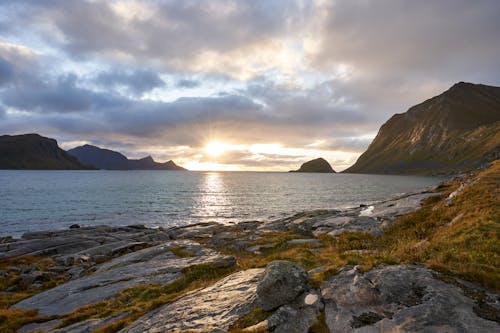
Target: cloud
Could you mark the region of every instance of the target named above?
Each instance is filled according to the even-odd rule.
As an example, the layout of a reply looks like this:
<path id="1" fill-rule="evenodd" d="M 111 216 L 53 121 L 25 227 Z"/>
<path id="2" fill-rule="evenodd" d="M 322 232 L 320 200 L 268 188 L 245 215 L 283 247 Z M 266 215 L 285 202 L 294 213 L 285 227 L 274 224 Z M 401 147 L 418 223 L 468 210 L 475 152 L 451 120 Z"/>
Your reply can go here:
<path id="1" fill-rule="evenodd" d="M 200 86 L 201 84 L 201 82 L 196 80 L 186 79 L 181 79 L 177 81 L 176 86 L 176 87 L 181 88 L 195 88 Z"/>
<path id="2" fill-rule="evenodd" d="M 13 79 L 14 75 L 14 69 L 11 63 L 10 63 L 5 60 L 0 58 L 0 86 L 9 82 Z"/>
<path id="3" fill-rule="evenodd" d="M 22 84 L 3 91 L 1 95 L 4 104 L 10 107 L 30 112 L 56 113 L 79 112 L 85 112 L 94 109 L 109 107 L 117 107 L 122 106 L 125 100 L 115 96 L 96 92 L 77 86 L 78 77 L 74 74 L 68 74 L 52 79 L 48 79 L 44 80 L 33 75 L 33 79 L 22 82 Z"/>
<path id="4" fill-rule="evenodd" d="M 68 141 L 84 141 L 122 149 L 132 155 L 152 151 L 165 158 L 170 154 L 182 160 L 203 160 L 203 146 L 214 139 L 236 145 L 283 145 L 279 154 L 250 151 L 231 152 L 221 157 L 221 163 L 232 164 L 295 167 L 309 157 L 328 156 L 339 168 L 349 163 L 366 148 L 382 123 L 395 113 L 403 112 L 411 106 L 440 93 L 459 80 L 500 85 L 500 4 L 492 0 L 468 1 L 464 0 L 422 1 L 309 1 L 293 0 L 245 1 L 215 0 L 200 6 L 198 1 L 44 1 L 18 0 L 0 8 L 0 104 L 5 109 L 1 112 L 0 132 L 38 132 Z"/>
<path id="5" fill-rule="evenodd" d="M 137 70 L 133 71 L 115 70 L 109 70 L 111 71 L 100 72 L 94 80 L 94 83 L 101 87 L 110 88 L 112 87 L 117 88 L 125 88 L 127 92 L 135 96 L 139 96 L 156 88 L 165 86 L 165 82 L 163 81 L 158 73 L 150 70 Z"/>

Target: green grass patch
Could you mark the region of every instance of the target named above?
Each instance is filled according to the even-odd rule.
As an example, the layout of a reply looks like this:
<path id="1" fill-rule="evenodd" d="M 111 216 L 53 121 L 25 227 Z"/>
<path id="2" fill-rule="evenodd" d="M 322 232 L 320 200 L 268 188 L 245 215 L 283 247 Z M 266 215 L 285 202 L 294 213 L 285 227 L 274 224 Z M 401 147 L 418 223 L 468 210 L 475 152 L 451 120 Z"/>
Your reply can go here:
<path id="1" fill-rule="evenodd" d="M 240 318 L 230 327 L 229 332 L 234 333 L 240 332 L 243 329 L 257 324 L 261 322 L 270 316 L 273 313 L 269 311 L 265 311 L 260 307 L 255 307 L 248 313 Z M 262 331 L 265 332 L 265 330 Z"/>

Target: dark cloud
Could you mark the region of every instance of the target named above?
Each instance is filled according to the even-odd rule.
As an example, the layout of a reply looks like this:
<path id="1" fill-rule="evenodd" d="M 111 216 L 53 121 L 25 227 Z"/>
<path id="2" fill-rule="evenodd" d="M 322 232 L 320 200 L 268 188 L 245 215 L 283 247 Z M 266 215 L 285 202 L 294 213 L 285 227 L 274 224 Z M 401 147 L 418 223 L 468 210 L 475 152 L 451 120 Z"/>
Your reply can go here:
<path id="1" fill-rule="evenodd" d="M 14 69 L 11 63 L 7 61 L 4 59 L 0 58 L 0 86 L 1 86 L 13 80 L 14 74 Z"/>
<path id="2" fill-rule="evenodd" d="M 33 79 L 25 81 L 20 84 L 3 91 L 0 95 L 5 105 L 22 110 L 32 112 L 56 113 L 75 112 L 82 112 L 109 107 L 117 108 L 124 105 L 125 100 L 116 96 L 96 92 L 77 86 L 78 77 L 74 74 L 70 74 L 62 76 L 46 81 L 39 79 L 34 74 Z"/>
<path id="3" fill-rule="evenodd" d="M 165 86 L 165 82 L 161 78 L 158 73 L 150 70 L 144 70 L 126 71 L 118 69 L 99 73 L 94 81 L 99 86 L 109 88 L 116 87 L 120 88 L 121 87 L 126 88 L 127 92 L 136 96 L 140 96 L 146 92 L 150 91 L 156 88 Z"/>
<path id="4" fill-rule="evenodd" d="M 201 85 L 201 82 L 197 80 L 187 79 L 181 79 L 177 81 L 176 86 L 176 87 L 181 88 L 195 88 Z"/>

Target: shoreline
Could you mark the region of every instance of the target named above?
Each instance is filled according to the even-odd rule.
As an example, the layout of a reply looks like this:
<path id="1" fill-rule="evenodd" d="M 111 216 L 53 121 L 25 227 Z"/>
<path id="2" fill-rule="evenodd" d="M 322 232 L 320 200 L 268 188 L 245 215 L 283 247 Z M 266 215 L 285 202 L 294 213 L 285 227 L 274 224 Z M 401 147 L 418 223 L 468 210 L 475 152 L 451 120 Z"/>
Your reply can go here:
<path id="1" fill-rule="evenodd" d="M 426 187 L 420 190 L 404 193 L 397 194 L 384 199 L 366 202 L 355 205 L 343 206 L 340 207 L 308 210 L 303 210 L 295 212 L 283 212 L 264 217 L 241 220 L 232 220 L 227 222 L 215 221 L 208 221 L 194 222 L 189 224 L 181 225 L 165 226 L 142 224 L 90 224 L 78 223 L 68 224 L 66 227 L 62 228 L 35 230 L 0 236 L 0 244 L 9 240 L 22 240 L 24 234 L 27 234 L 43 232 L 52 233 L 69 229 L 72 226 L 78 226 L 78 228 L 107 227 L 125 227 L 137 225 L 150 229 L 159 229 L 166 230 L 208 224 L 218 223 L 224 226 L 233 226 L 251 221 L 258 221 L 265 224 L 271 222 L 290 218 L 298 214 L 308 215 L 318 211 L 343 212 L 354 214 L 360 208 L 364 208 L 375 205 L 380 205 L 389 202 L 429 193 L 435 193 L 435 191 L 444 181 L 438 185 Z M 417 209 L 420 203 L 415 201 L 408 209 Z M 423 197 L 420 201 L 424 199 Z"/>
<path id="2" fill-rule="evenodd" d="M 165 228 L 149 228 L 143 225 L 115 226 L 81 226 L 55 231 L 30 232 L 17 239 L 2 238 L 0 245 L 0 271 L 7 284 L 0 295 L 7 298 L 1 302 L 10 306 L 4 310 L 22 321 L 15 326 L 17 331 L 80 332 L 95 330 L 102 332 L 183 331 L 198 332 L 326 332 L 333 327 L 344 327 L 347 333 L 361 327 L 383 330 L 401 328 L 398 318 L 411 319 L 413 330 L 424 330 L 443 319 L 437 313 L 425 319 L 418 310 L 420 306 L 445 309 L 449 316 L 444 327 L 453 330 L 469 325 L 480 331 L 494 330 L 500 327 L 498 295 L 491 291 L 443 272 L 433 270 L 423 263 L 415 265 L 405 257 L 413 251 L 424 251 L 429 245 L 427 240 L 406 241 L 400 244 L 400 225 L 408 215 L 418 217 L 421 210 L 429 211 L 444 209 L 461 195 L 464 189 L 478 183 L 469 176 L 424 190 L 342 210 L 334 209 L 307 211 L 268 221 L 245 221 L 225 225 L 215 222 Z M 396 245 L 410 253 L 401 252 L 402 258 L 393 249 Z M 461 314 L 451 304 L 460 304 Z"/>

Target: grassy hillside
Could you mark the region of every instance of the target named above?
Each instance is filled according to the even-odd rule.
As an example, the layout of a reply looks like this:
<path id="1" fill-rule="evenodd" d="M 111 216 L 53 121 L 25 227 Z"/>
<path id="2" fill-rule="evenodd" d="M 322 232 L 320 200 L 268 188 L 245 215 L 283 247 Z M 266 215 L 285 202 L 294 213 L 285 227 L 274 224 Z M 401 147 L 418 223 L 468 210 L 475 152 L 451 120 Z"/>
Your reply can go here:
<path id="1" fill-rule="evenodd" d="M 482 85 L 459 83 L 443 93 L 409 109 L 406 113 L 394 115 L 380 128 L 379 132 L 367 150 L 362 154 L 354 165 L 345 172 L 362 173 L 423 174 L 435 174 L 458 173 L 476 168 L 482 164 L 500 158 L 500 88 Z"/>

